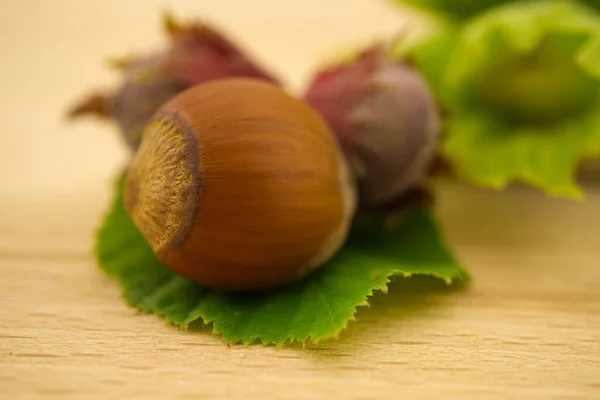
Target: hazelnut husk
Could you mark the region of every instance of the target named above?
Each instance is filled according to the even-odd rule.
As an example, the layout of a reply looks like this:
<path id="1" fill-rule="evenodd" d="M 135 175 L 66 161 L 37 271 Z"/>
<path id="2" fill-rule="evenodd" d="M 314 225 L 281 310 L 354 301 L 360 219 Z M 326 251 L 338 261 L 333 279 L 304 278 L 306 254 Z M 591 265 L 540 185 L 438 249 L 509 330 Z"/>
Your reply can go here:
<path id="1" fill-rule="evenodd" d="M 127 170 L 124 199 L 126 210 L 161 262 L 172 271 L 199 284 L 216 288 L 239 291 L 263 290 L 293 282 L 319 267 L 336 253 L 345 240 L 356 206 L 354 183 L 335 139 L 318 113 L 302 101 L 291 96 L 273 84 L 251 78 L 228 78 L 195 86 L 179 94 L 160 107 L 144 129 L 140 146 Z"/>
<path id="2" fill-rule="evenodd" d="M 436 157 L 441 131 L 441 114 L 428 85 L 417 69 L 405 61 L 392 59 L 387 54 L 387 45 L 377 44 L 360 51 L 352 60 L 326 66 L 317 71 L 309 83 L 305 93 L 305 101 L 321 113 L 336 136 L 351 166 L 357 180 L 361 207 L 367 208 L 383 206 L 396 201 L 424 183 Z"/>
<path id="3" fill-rule="evenodd" d="M 117 125 L 124 141 L 133 152 L 138 149 L 144 127 L 155 111 L 163 104 L 177 94 L 195 85 L 218 79 L 233 77 L 249 77 L 280 84 L 277 78 L 262 65 L 251 57 L 248 52 L 211 24 L 200 22 L 178 23 L 167 13 L 164 18 L 164 28 L 168 38 L 168 46 L 148 53 L 113 61 L 113 65 L 121 71 L 122 77 L 120 84 L 113 91 L 99 91 L 92 93 L 75 104 L 68 113 L 71 118 L 93 115 L 112 121 Z"/>

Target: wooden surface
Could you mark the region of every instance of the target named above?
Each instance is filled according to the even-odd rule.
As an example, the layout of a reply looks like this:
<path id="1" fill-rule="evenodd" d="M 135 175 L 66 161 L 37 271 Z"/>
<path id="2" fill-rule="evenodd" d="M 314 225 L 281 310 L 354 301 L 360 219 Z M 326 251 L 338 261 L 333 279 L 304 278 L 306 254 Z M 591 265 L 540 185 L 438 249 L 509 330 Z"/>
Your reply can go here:
<path id="1" fill-rule="evenodd" d="M 421 398 L 600 399 L 600 188 L 590 186 L 586 201 L 578 203 L 546 198 L 533 190 L 515 189 L 500 194 L 446 183 L 442 185 L 438 213 L 460 258 L 473 274 L 474 281 L 466 290 L 426 290 L 418 293 L 402 282 L 393 283 L 388 296 L 376 296 L 339 340 L 280 350 L 259 346 L 225 346 L 220 338 L 205 331 L 182 333 L 153 316 L 139 315 L 121 301 L 118 285 L 98 271 L 90 252 L 92 234 L 108 201 L 110 177 L 121 167 L 126 152 L 110 126 L 90 122 L 72 125 L 61 119 L 65 108 L 87 88 L 112 83 L 115 77 L 100 63 L 105 56 L 152 47 L 162 40 L 157 24 L 159 12 L 169 4 L 156 1 L 0 1 L 0 100 L 3 125 L 0 139 L 0 399 L 115 399 L 136 398 L 177 399 L 231 398 L 248 399 Z M 177 15 L 206 15 L 240 37 L 264 60 L 289 78 L 291 87 L 299 88 L 316 58 L 334 46 L 393 32 L 406 21 L 372 0 L 321 3 L 317 1 L 195 1 L 176 2 L 171 8 Z"/>

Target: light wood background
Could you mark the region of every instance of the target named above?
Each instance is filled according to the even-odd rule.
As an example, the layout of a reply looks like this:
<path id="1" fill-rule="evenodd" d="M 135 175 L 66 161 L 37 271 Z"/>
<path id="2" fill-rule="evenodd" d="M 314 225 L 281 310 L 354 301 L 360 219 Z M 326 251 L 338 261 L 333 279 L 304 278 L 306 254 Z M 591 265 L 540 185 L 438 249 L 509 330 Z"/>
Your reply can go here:
<path id="1" fill-rule="evenodd" d="M 97 270 L 90 252 L 93 232 L 109 200 L 110 180 L 127 155 L 112 126 L 91 121 L 68 125 L 63 117 L 65 109 L 88 89 L 115 83 L 116 76 L 102 64 L 106 57 L 154 47 L 164 42 L 159 25 L 161 11 L 168 7 L 179 17 L 204 17 L 218 24 L 299 89 L 318 60 L 331 49 L 392 34 L 411 20 L 375 0 L 271 0 L 239 1 L 228 0 L 162 1 L 0 0 L 0 306 L 0 399 L 123 399 L 128 398 L 173 399 L 237 398 L 242 399 L 492 398 L 527 399 L 598 399 L 600 390 L 600 187 L 589 186 L 586 201 L 579 203 L 547 198 L 533 190 L 520 188 L 498 193 L 443 182 L 438 213 L 458 254 L 473 274 L 474 281 L 465 291 L 432 290 L 417 294 L 402 282 L 393 284 L 388 296 L 376 296 L 339 340 L 280 350 L 261 346 L 227 348 L 220 338 L 205 331 L 182 333 L 153 316 L 139 315 L 121 301 L 119 287 Z"/>

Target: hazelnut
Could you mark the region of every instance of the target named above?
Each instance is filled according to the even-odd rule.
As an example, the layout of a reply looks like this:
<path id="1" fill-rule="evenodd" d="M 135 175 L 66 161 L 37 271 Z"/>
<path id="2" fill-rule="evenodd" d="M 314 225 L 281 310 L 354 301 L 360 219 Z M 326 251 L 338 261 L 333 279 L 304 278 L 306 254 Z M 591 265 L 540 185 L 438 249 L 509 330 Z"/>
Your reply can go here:
<path id="1" fill-rule="evenodd" d="M 263 290 L 295 281 L 321 265 L 331 257 L 345 241 L 356 205 L 354 183 L 335 139 L 320 116 L 306 103 L 289 95 L 272 83 L 250 78 L 227 78 L 195 86 L 178 94 L 158 109 L 145 128 L 139 149 L 128 168 L 125 185 L 125 208 L 135 224 L 150 244 L 160 261 L 172 271 L 199 284 L 229 290 Z"/>
<path id="2" fill-rule="evenodd" d="M 336 136 L 356 176 L 361 207 L 379 207 L 394 202 L 424 182 L 436 156 L 441 129 L 440 112 L 428 85 L 419 72 L 408 63 L 398 60 L 390 60 L 387 55 L 387 48 L 382 45 L 375 45 L 362 51 L 352 60 L 326 67 L 315 74 L 305 93 L 305 101 L 321 113 Z"/>

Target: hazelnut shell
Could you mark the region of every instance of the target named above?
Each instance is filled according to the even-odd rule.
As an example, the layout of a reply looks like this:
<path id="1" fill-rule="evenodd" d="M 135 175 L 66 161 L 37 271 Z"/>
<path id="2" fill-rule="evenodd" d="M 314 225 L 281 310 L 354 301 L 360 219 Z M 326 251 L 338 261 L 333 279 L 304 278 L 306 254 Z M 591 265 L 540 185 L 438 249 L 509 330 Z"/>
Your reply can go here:
<path id="1" fill-rule="evenodd" d="M 309 106 L 270 83 L 248 78 L 228 78 L 192 87 L 171 99 L 156 112 L 144 130 L 140 147 L 130 163 L 125 184 L 125 207 L 135 224 L 145 237 L 162 263 L 176 273 L 202 285 L 230 290 L 263 290 L 295 281 L 321 265 L 337 251 L 346 238 L 356 201 L 353 182 L 336 141 L 319 115 Z"/>

